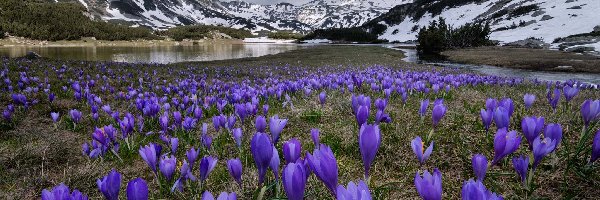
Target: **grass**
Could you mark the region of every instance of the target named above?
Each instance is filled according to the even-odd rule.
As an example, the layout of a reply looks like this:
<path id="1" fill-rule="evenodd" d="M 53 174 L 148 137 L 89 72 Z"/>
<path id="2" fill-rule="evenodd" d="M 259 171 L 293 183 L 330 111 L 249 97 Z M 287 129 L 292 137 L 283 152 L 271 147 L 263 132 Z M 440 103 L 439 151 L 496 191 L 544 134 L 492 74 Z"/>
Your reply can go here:
<path id="1" fill-rule="evenodd" d="M 560 71 L 579 72 L 600 73 L 600 60 L 596 57 L 588 55 L 582 55 L 574 53 L 548 50 L 518 48 L 496 47 L 481 47 L 479 48 L 473 48 L 453 50 L 443 52 L 442 55 L 447 56 L 449 60 L 462 63 L 473 64 L 480 64 L 511 68 L 548 71 Z M 572 69 L 564 68 L 556 68 L 560 66 L 572 66 Z"/>
<path id="2" fill-rule="evenodd" d="M 511 97 L 515 104 L 515 114 L 511 123 L 512 129 L 520 130 L 520 121 L 523 116 L 546 116 L 546 122 L 563 124 L 565 138 L 563 144 L 573 143 L 578 139 L 582 123 L 577 106 L 584 100 L 600 96 L 598 90 L 584 90 L 572 100 L 571 110 L 561 105 L 555 114 L 545 99 L 545 86 L 527 84 L 514 87 L 482 85 L 457 88 L 448 93 L 412 94 L 404 104 L 399 96 L 393 94 L 386 110 L 392 118 L 392 123 L 381 125 L 382 143 L 371 170 L 370 190 L 375 199 L 413 199 L 418 197 L 413 180 L 417 170 L 439 168 L 443 175 L 444 199 L 459 199 L 463 182 L 473 177 L 470 160 L 473 154 L 482 153 L 490 159 L 494 156 L 492 141 L 487 137 L 479 118 L 479 109 L 484 108 L 486 98 Z M 89 140 L 94 126 L 106 125 L 114 120 L 101 111 L 100 123 L 93 122 L 89 116 L 89 108 L 84 101 L 77 102 L 67 93 L 50 105 L 42 95 L 36 97 L 42 100 L 27 111 L 18 110 L 12 122 L 0 122 L 0 199 L 38 199 L 42 191 L 63 182 L 72 188 L 76 188 L 96 199 L 101 198 L 94 180 L 104 177 L 113 167 L 123 174 L 121 197 L 125 197 L 126 182 L 136 177 L 142 177 L 150 184 L 152 199 L 197 199 L 200 191 L 175 194 L 160 191 L 148 167 L 137 154 L 136 148 L 130 151 L 122 144 L 121 162 L 113 156 L 108 156 L 103 160 L 90 160 L 81 155 L 81 144 Z M 324 46 L 256 58 L 194 63 L 183 63 L 163 66 L 147 65 L 141 68 L 133 68 L 128 64 L 112 64 L 109 68 L 122 75 L 135 69 L 152 74 L 156 70 L 154 77 L 172 80 L 178 79 L 176 70 L 190 70 L 209 77 L 235 81 L 253 80 L 257 77 L 301 77 L 308 71 L 332 72 L 341 70 L 348 71 L 380 64 L 395 70 L 420 70 L 444 73 L 458 73 L 458 71 L 409 64 L 401 61 L 401 52 L 377 47 L 335 46 Z M 309 133 L 313 127 L 321 130 L 321 142 L 330 146 L 335 154 L 339 168 L 339 185 L 363 179 L 363 167 L 358 146 L 358 130 L 350 104 L 351 93 L 331 90 L 327 91 L 327 102 L 322 108 L 317 97 L 320 91 L 314 90 L 310 96 L 299 93 L 291 96 L 294 108 L 284 107 L 279 100 L 269 100 L 269 116 L 276 114 L 289 120 L 280 138 L 282 142 L 295 137 L 302 141 L 303 151 L 311 151 L 314 147 Z M 583 175 L 566 169 L 564 157 L 546 157 L 536 175 L 536 189 L 532 193 L 523 190 L 509 160 L 491 168 L 484 183 L 491 190 L 509 199 L 562 199 L 566 198 L 595 199 L 600 197 L 595 190 L 600 181 L 597 167 L 592 167 Z M 243 124 L 243 148 L 239 152 L 228 132 L 213 130 L 211 116 L 217 113 L 213 108 L 198 125 L 203 122 L 209 124 L 209 134 L 213 136 L 213 146 L 209 153 L 219 159 L 218 164 L 203 187 L 215 194 L 225 191 L 234 191 L 245 200 L 257 196 L 257 175 L 248 145 L 255 127 L 251 118 Z M 431 157 L 421 168 L 411 149 L 410 142 L 416 136 L 426 137 L 431 128 L 431 105 L 424 121 L 418 115 L 418 107 L 423 98 L 435 99 L 444 96 L 448 111 L 434 132 L 435 147 Z M 189 133 L 175 132 L 180 138 L 178 162 L 185 157 L 185 151 L 192 146 L 199 148 L 200 127 Z M 239 157 L 244 167 L 242 189 L 237 186 L 226 170 L 226 160 Z M 315 176 L 310 176 L 306 190 L 307 199 L 331 199 L 323 185 Z M 31 66 L 29 76 L 35 74 L 42 78 L 46 69 L 39 66 L 58 65 L 50 59 L 18 64 Z M 66 114 L 75 107 L 84 113 L 82 122 L 73 130 Z M 138 147 L 151 141 L 161 143 L 157 135 L 142 137 L 138 132 L 132 146 Z M 521 99 L 524 93 L 536 94 L 537 98 L 532 110 L 525 110 Z M 128 105 L 118 105 L 112 96 L 105 96 L 102 103 L 110 103 L 114 110 L 136 110 Z M 68 62 L 73 70 L 69 76 L 75 77 L 78 70 L 97 63 L 91 62 Z M 382 93 L 369 90 L 366 84 L 358 92 L 371 96 L 372 100 L 385 97 Z M 56 130 L 49 116 L 49 112 L 60 112 L 62 120 Z M 22 70 L 14 60 L 8 60 L 11 76 Z M 0 98 L 0 108 L 11 102 L 9 93 L 2 91 Z M 159 126 L 156 121 L 148 121 L 143 131 L 158 131 Z M 119 89 L 129 87 L 131 83 L 110 82 Z M 276 198 L 275 186 L 267 191 L 266 197 Z M 569 153 L 561 145 L 555 154 L 560 155 Z M 271 184 L 274 176 L 269 172 L 266 185 Z M 518 154 L 528 153 L 525 146 L 520 147 Z M 228 106 L 225 112 L 229 113 L 233 110 Z M 578 159 L 588 158 L 588 153 Z M 51 80 L 54 86 L 59 80 Z M 284 196 L 283 188 L 278 195 Z M 165 146 L 162 151 L 171 150 Z M 492 128 L 490 136 L 496 131 Z M 199 174 L 196 166 L 194 173 Z M 277 147 L 281 150 L 281 141 Z"/>

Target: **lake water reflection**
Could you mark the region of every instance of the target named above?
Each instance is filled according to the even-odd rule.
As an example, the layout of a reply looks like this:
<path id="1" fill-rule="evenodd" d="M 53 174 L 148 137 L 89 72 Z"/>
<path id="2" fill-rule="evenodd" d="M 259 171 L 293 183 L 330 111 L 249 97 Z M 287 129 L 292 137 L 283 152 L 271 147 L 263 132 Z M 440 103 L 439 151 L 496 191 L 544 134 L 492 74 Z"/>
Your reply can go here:
<path id="1" fill-rule="evenodd" d="M 204 44 L 184 46 L 183 45 L 157 46 L 141 46 L 137 47 L 133 46 L 126 47 L 118 46 L 96 46 L 74 47 L 52 47 L 28 46 L 0 47 L 0 57 L 19 57 L 23 56 L 30 51 L 34 51 L 42 56 L 56 59 L 69 60 L 103 61 L 136 62 L 171 63 L 190 61 L 204 61 L 234 59 L 239 58 L 264 56 L 264 55 L 281 53 L 287 51 L 308 47 L 310 45 L 288 44 L 243 44 L 221 43 L 213 43 L 211 44 Z"/>

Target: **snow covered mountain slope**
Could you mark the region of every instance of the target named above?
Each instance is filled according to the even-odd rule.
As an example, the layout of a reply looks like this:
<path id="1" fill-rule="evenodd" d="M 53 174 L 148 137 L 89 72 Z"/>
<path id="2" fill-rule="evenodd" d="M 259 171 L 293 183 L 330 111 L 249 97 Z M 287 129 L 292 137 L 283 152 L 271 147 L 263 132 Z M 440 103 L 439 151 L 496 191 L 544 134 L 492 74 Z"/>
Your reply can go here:
<path id="1" fill-rule="evenodd" d="M 600 26 L 600 1 L 596 0 L 459 0 L 455 1 L 417 0 L 413 3 L 396 6 L 387 13 L 363 25 L 369 31 L 380 34 L 380 39 L 386 39 L 390 41 L 406 41 L 415 40 L 419 27 L 428 25 L 430 21 L 442 17 L 452 26 L 457 27 L 467 23 L 489 21 L 492 27 L 491 39 L 498 40 L 504 43 L 526 39 L 531 37 L 540 38 L 549 43 L 558 38 L 575 34 L 592 32 L 596 26 Z"/>
<path id="2" fill-rule="evenodd" d="M 303 4 L 280 3 L 267 5 L 255 4 L 237 0 L 117 0 L 72 0 L 85 6 L 92 15 L 108 21 L 120 21 L 135 25 L 144 26 L 161 29 L 182 25 L 197 24 L 219 25 L 237 28 L 246 28 L 254 31 L 269 30 L 290 30 L 300 32 L 305 32 L 315 29 L 350 27 L 359 26 L 366 22 L 371 20 L 386 12 L 394 6 L 411 2 L 414 0 L 310 0 Z"/>

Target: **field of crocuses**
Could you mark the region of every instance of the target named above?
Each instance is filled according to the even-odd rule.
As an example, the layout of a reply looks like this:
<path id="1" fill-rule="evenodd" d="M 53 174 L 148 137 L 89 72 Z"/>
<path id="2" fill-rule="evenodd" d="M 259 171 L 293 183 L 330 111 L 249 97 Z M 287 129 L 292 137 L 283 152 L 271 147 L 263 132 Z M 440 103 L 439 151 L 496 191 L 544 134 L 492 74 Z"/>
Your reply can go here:
<path id="1" fill-rule="evenodd" d="M 598 199 L 597 186 L 600 182 L 597 160 L 600 156 L 600 91 L 577 81 L 551 82 L 479 75 L 455 70 L 427 67 L 405 67 L 404 63 L 372 65 L 335 65 L 309 66 L 301 64 L 222 65 L 204 66 L 192 63 L 171 65 L 68 61 L 3 59 L 0 71 L 0 110 L 2 114 L 0 125 L 0 198 L 5 199 L 190 199 L 424 199 Z"/>

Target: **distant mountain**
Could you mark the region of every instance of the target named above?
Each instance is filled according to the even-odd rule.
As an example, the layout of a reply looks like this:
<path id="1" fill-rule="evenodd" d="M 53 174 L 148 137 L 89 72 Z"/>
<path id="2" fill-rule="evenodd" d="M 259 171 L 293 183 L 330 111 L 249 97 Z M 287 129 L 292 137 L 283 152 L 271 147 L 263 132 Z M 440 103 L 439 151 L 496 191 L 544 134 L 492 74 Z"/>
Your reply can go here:
<path id="1" fill-rule="evenodd" d="M 120 22 L 136 26 L 143 26 L 161 29 L 182 25 L 197 24 L 220 25 L 236 28 L 246 28 L 256 32 L 264 30 L 272 31 L 281 30 L 290 30 L 300 32 L 306 32 L 316 29 L 351 27 L 359 26 L 385 13 L 394 6 L 412 2 L 412 0 L 313 0 L 301 5 L 296 5 L 288 3 L 282 3 L 271 5 L 262 5 L 249 3 L 242 1 L 210 0 L 87 0 L 70 0 L 78 2 L 87 8 L 91 16 L 108 21 Z"/>
<path id="2" fill-rule="evenodd" d="M 492 27 L 491 39 L 498 40 L 502 42 L 511 42 L 526 39 L 532 37 L 539 38 L 548 43 L 552 42 L 557 38 L 583 33 L 590 33 L 596 27 L 600 28 L 600 2 L 596 0 L 451 0 L 416 0 L 411 3 L 399 5 L 393 8 L 388 12 L 366 23 L 362 27 L 373 33 L 380 34 L 379 38 L 391 41 L 405 41 L 416 40 L 416 36 L 420 27 L 428 25 L 430 21 L 441 17 L 445 18 L 446 22 L 456 27 L 469 23 L 489 21 Z"/>

